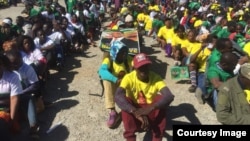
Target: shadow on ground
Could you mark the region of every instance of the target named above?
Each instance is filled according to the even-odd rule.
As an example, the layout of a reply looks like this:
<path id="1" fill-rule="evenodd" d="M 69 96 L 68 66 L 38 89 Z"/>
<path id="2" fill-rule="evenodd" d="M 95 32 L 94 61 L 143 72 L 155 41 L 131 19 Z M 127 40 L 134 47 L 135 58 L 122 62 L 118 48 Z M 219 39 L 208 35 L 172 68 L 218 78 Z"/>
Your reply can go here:
<path id="1" fill-rule="evenodd" d="M 167 120 L 167 122 L 166 131 L 173 131 L 173 126 L 176 125 L 201 125 L 201 123 L 198 118 L 197 118 L 195 114 L 197 111 L 192 104 L 184 103 L 181 104 L 176 106 L 170 106 L 167 110 L 166 116 Z M 172 135 L 171 135 L 166 132 L 165 132 L 165 136 L 163 137 L 167 138 L 167 141 L 172 141 L 173 139 Z M 189 122 L 178 121 L 177 117 L 178 118 L 186 118 Z"/>
<path id="2" fill-rule="evenodd" d="M 55 73 L 51 73 L 44 89 L 44 100 L 54 103 L 49 107 L 45 108 L 45 110 L 38 114 L 37 120 L 40 127 L 39 134 L 40 138 L 36 140 L 41 141 L 54 141 L 55 139 L 58 141 L 64 141 L 68 138 L 69 132 L 66 126 L 63 125 L 63 124 L 58 127 L 50 133 L 48 134 L 45 132 L 48 130 L 52 127 L 54 126 L 53 122 L 57 114 L 58 113 L 63 110 L 72 108 L 72 107 L 76 106 L 79 102 L 77 100 L 67 99 L 63 99 L 65 98 L 69 98 L 77 95 L 80 93 L 77 91 L 69 91 L 69 84 L 73 81 L 75 76 L 78 72 L 72 70 L 76 68 L 82 67 L 79 59 L 78 61 L 74 55 L 70 56 L 67 56 L 65 65 L 61 71 L 51 70 Z M 29 133 L 29 128 L 28 121 L 24 121 L 24 123 L 22 123 L 22 130 L 21 134 L 14 136 L 13 135 L 12 141 L 31 141 L 35 139 L 30 138 Z"/>
<path id="3" fill-rule="evenodd" d="M 40 125 L 40 130 L 39 132 L 41 141 L 51 141 L 56 139 L 58 141 L 62 141 L 66 140 L 69 134 L 69 132 L 66 126 L 63 126 L 63 121 L 59 121 L 62 122 L 62 125 L 60 125 L 51 132 L 47 134 L 48 133 L 46 133 L 49 129 L 54 127 L 56 123 L 52 125 L 54 119 L 58 112 L 60 112 L 60 111 L 72 108 L 78 104 L 79 104 L 79 102 L 75 100 L 67 99 L 63 100 L 61 100 L 53 104 L 53 106 L 47 109 L 43 112 L 39 114 L 39 118 L 38 118 Z"/>
<path id="4" fill-rule="evenodd" d="M 144 53 L 148 55 L 152 62 L 151 69 L 158 74 L 163 78 L 167 77 L 166 76 L 168 64 L 167 63 L 162 61 L 163 60 L 158 59 L 156 55 L 160 53 L 162 51 L 156 50 L 156 49 L 152 47 L 146 46 L 143 44 L 141 46 L 141 53 Z"/>

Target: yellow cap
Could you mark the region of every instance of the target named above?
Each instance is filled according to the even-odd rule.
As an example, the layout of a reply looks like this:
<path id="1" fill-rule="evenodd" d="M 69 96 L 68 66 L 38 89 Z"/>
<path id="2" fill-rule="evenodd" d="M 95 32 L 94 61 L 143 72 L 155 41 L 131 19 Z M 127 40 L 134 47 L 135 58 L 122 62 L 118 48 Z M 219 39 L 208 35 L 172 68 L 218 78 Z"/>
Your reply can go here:
<path id="1" fill-rule="evenodd" d="M 196 22 L 195 20 L 194 27 L 196 27 L 201 26 L 203 22 L 201 21 L 203 20 L 197 20 Z"/>

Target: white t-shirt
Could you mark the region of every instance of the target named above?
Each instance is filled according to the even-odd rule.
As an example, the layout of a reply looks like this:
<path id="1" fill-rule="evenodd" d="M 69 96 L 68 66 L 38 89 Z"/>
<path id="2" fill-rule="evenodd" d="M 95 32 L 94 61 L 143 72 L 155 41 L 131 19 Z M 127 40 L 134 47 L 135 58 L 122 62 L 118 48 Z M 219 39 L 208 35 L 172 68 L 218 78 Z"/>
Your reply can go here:
<path id="1" fill-rule="evenodd" d="M 89 9 L 91 13 L 92 12 L 93 13 L 95 18 L 98 18 L 99 17 L 99 13 L 95 4 L 92 4 Z"/>
<path id="2" fill-rule="evenodd" d="M 25 63 L 29 65 L 33 63 L 36 64 L 37 63 L 44 58 L 43 54 L 42 53 L 39 49 L 36 48 L 34 51 L 28 54 L 22 51 L 21 50 L 22 58 L 24 62 Z"/>
<path id="3" fill-rule="evenodd" d="M 8 71 L 4 71 L 3 74 L 2 78 L 0 80 L 0 95 L 3 94 L 10 94 L 10 96 L 13 96 L 21 94 L 22 90 L 22 86 L 18 76 L 16 73 Z"/>
<path id="4" fill-rule="evenodd" d="M 22 28 L 24 31 L 24 35 L 26 35 L 32 37 L 33 33 L 32 35 L 32 24 L 28 23 L 25 23 Z"/>
<path id="5" fill-rule="evenodd" d="M 85 32 L 84 27 L 81 23 L 77 22 L 79 23 L 72 23 L 72 26 L 83 35 L 85 35 Z"/>
<path id="6" fill-rule="evenodd" d="M 17 75 L 18 73 L 19 79 L 25 86 L 26 87 L 27 87 L 32 84 L 39 81 L 36 73 L 32 66 L 30 66 L 25 63 L 21 64 L 23 65 L 16 71 Z"/>
<path id="7" fill-rule="evenodd" d="M 34 43 L 37 49 L 40 49 L 46 47 L 50 45 L 53 45 L 54 43 L 51 39 L 47 37 L 46 40 L 47 41 L 43 44 L 40 44 L 40 40 L 37 36 L 34 40 Z"/>
<path id="8" fill-rule="evenodd" d="M 68 13 L 64 14 L 66 15 L 62 14 L 62 17 L 66 17 L 68 20 L 69 23 L 71 19 L 71 14 Z"/>
<path id="9" fill-rule="evenodd" d="M 51 35 L 47 36 L 55 43 L 53 44 L 59 45 L 60 44 L 62 39 L 63 39 L 63 37 L 62 33 L 61 33 L 57 31 L 55 33 L 54 31 Z"/>
<path id="10" fill-rule="evenodd" d="M 72 24 L 70 23 L 69 22 L 66 30 L 71 36 L 74 36 L 75 34 L 74 28 Z"/>
<path id="11" fill-rule="evenodd" d="M 71 41 L 72 40 L 72 36 L 71 35 L 68 31 L 69 30 L 65 30 L 64 32 L 68 40 Z"/>
<path id="12" fill-rule="evenodd" d="M 88 10 L 86 9 L 83 10 L 83 15 L 86 17 L 90 18 L 90 15 Z"/>
<path id="13" fill-rule="evenodd" d="M 50 19 L 51 21 L 55 20 L 55 18 L 54 14 L 50 14 L 50 16 L 47 11 L 43 11 L 42 13 L 41 11 L 41 15 L 46 18 Z"/>

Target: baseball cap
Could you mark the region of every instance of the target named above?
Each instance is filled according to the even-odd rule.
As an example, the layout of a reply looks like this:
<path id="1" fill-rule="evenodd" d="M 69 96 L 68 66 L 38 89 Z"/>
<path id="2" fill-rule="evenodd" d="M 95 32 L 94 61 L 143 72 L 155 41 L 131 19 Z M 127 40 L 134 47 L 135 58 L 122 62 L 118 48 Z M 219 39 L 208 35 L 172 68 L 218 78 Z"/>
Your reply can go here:
<path id="1" fill-rule="evenodd" d="M 215 18 L 216 25 L 217 24 L 219 24 L 223 17 L 219 16 Z"/>
<path id="2" fill-rule="evenodd" d="M 212 17 L 215 16 L 211 13 L 208 13 L 210 14 L 207 14 L 207 19 L 208 17 Z"/>
<path id="3" fill-rule="evenodd" d="M 133 64 L 135 69 L 141 68 L 140 67 L 145 65 L 150 64 L 152 63 L 147 55 L 143 53 L 138 53 L 140 54 L 135 55 L 133 59 Z"/>
<path id="4" fill-rule="evenodd" d="M 241 75 L 250 80 L 250 63 L 246 63 L 241 66 L 241 70 L 240 71 Z"/>
<path id="5" fill-rule="evenodd" d="M 131 15 L 127 15 L 125 18 L 125 22 L 133 22 L 133 17 Z"/>
<path id="6" fill-rule="evenodd" d="M 2 23 L 9 24 L 7 25 L 12 25 L 12 21 L 9 19 L 7 18 L 3 20 Z"/>
<path id="7" fill-rule="evenodd" d="M 203 20 L 197 20 L 196 22 L 195 20 L 194 27 L 196 27 L 201 26 L 203 22 L 201 21 Z"/>

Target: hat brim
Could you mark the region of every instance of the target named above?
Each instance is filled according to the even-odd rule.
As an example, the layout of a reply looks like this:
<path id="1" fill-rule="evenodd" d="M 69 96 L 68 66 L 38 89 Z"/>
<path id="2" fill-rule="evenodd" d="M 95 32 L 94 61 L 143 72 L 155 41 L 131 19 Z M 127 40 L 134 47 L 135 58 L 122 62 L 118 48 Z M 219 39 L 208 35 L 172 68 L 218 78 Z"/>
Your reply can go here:
<path id="1" fill-rule="evenodd" d="M 145 65 L 148 65 L 153 63 L 149 60 L 144 60 L 146 61 L 143 61 L 135 65 L 134 66 L 135 69 L 137 69 Z"/>

